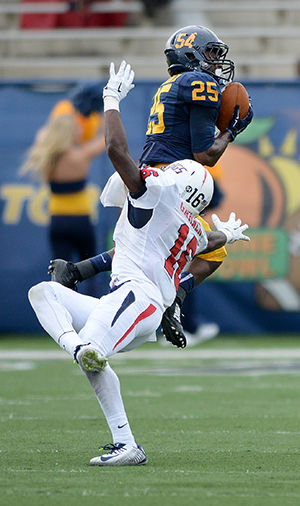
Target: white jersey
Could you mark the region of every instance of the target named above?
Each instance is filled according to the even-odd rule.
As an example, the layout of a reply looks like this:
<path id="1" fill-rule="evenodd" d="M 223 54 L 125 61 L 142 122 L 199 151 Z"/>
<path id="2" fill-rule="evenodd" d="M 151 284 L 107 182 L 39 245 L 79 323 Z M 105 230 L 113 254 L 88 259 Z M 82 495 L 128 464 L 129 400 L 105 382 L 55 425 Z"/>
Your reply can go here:
<path id="1" fill-rule="evenodd" d="M 179 196 L 179 190 L 173 177 L 163 171 L 147 168 L 141 172 L 145 181 L 145 185 L 137 196 L 129 193 L 114 231 L 115 252 L 112 264 L 112 286 L 130 280 L 137 281 L 144 290 L 163 307 L 169 307 L 174 300 L 180 279 L 180 274 L 187 262 L 191 260 L 193 256 L 206 248 L 207 244 L 207 237 L 202 225 L 185 207 Z"/>

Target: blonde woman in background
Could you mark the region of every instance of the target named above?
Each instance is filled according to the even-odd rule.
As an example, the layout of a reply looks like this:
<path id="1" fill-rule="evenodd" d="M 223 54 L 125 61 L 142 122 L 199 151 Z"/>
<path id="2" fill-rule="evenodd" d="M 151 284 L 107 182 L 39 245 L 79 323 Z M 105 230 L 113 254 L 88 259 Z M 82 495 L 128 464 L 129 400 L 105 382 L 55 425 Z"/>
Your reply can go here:
<path id="1" fill-rule="evenodd" d="M 37 179 L 48 183 L 50 188 L 49 211 L 50 218 L 49 235 L 53 258 L 69 259 L 74 258 L 74 254 L 81 260 L 93 256 L 97 253 L 95 233 L 91 218 L 92 206 L 87 187 L 87 179 L 91 163 L 94 158 L 102 154 L 105 150 L 105 140 L 102 134 L 97 134 L 87 142 L 82 143 L 82 129 L 74 114 L 66 114 L 55 117 L 51 117 L 46 125 L 38 131 L 34 144 L 30 149 L 21 170 L 22 174 L 32 173 Z"/>

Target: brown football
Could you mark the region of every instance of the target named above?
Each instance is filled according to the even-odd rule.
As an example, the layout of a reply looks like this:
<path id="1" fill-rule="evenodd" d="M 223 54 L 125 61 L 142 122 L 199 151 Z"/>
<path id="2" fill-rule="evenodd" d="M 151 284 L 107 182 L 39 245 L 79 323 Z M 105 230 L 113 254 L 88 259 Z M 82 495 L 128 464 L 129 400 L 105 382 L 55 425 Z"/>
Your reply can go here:
<path id="1" fill-rule="evenodd" d="M 232 82 L 226 86 L 222 94 L 219 115 L 217 120 L 216 125 L 221 132 L 224 132 L 228 126 L 233 114 L 235 106 L 238 105 L 240 106 L 240 118 L 244 118 L 247 114 L 249 109 L 249 97 L 247 91 L 243 85 L 239 82 Z"/>

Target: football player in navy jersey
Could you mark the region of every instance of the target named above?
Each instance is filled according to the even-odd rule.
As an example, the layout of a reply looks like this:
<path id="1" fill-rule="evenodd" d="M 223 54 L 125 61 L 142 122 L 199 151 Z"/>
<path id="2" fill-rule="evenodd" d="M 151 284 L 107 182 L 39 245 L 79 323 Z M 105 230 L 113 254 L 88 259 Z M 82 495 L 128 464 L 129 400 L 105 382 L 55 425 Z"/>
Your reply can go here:
<path id="1" fill-rule="evenodd" d="M 239 119 L 239 109 L 236 109 L 227 130 L 215 136 L 216 126 L 220 105 L 222 87 L 234 78 L 234 63 L 227 58 L 228 48 L 211 30 L 200 26 L 188 26 L 177 31 L 168 39 L 165 50 L 170 78 L 161 85 L 154 96 L 147 127 L 146 140 L 140 159 L 140 165 L 144 164 L 162 168 L 179 159 L 193 159 L 204 165 L 211 167 L 215 165 L 231 141 L 249 125 L 253 115 L 251 104 L 245 119 Z M 193 288 L 216 271 L 227 255 L 225 247 L 196 256 L 182 275 L 176 299 L 171 307 L 164 314 L 162 326 L 166 338 L 178 347 L 185 347 L 186 341 L 180 322 L 176 316 L 187 294 L 192 292 Z M 97 255 L 92 262 L 86 261 L 66 266 L 55 260 L 50 267 L 53 279 L 67 286 L 74 286 L 74 281 L 81 281 L 103 270 L 110 270 L 112 252 Z M 125 195 L 121 187 L 116 185 L 114 189 L 115 195 Z M 210 230 L 210 226 L 202 217 L 198 216 L 205 230 Z M 200 336 L 200 341 L 207 336 Z"/>
<path id="2" fill-rule="evenodd" d="M 227 56 L 229 47 L 220 40 L 214 32 L 202 26 L 187 26 L 176 31 L 167 41 L 165 50 L 170 78 L 160 85 L 154 97 L 148 121 L 145 144 L 139 162 L 158 167 L 166 166 L 176 160 L 184 158 L 194 159 L 204 165 L 211 167 L 216 164 L 230 142 L 249 125 L 254 115 L 250 103 L 248 115 L 242 121 L 239 117 L 239 111 L 236 110 L 228 128 L 225 132 L 215 135 L 223 86 L 231 82 L 234 76 L 234 64 Z M 224 247 L 212 252 L 196 256 L 193 260 L 183 278 L 179 290 L 177 300 L 180 307 L 187 293 L 191 293 L 194 287 L 216 271 L 221 265 L 227 254 Z M 200 325 L 192 335 L 186 331 L 189 346 L 216 336 L 219 327 L 213 323 Z M 166 312 L 163 322 L 163 327 L 172 339 L 172 333 L 167 318 L 169 312 L 171 319 L 174 315 L 175 303 L 172 309 Z M 215 191 L 210 208 L 217 207 L 220 202 L 222 195 L 215 180 Z M 200 215 L 198 218 L 206 230 L 210 230 L 209 224 Z M 189 315 L 185 310 L 187 323 Z"/>
<path id="3" fill-rule="evenodd" d="M 222 91 L 220 87 L 232 80 L 234 75 L 234 63 L 226 57 L 228 50 L 228 46 L 219 40 L 217 36 L 209 29 L 198 26 L 189 26 L 179 30 L 172 35 L 167 42 L 165 50 L 170 78 L 159 87 L 154 97 L 150 113 L 146 135 L 146 141 L 139 162 L 153 165 L 170 163 L 183 157 L 197 160 L 204 165 L 213 166 L 218 160 L 228 145 L 235 137 L 238 132 L 233 132 L 229 129 L 215 137 L 215 129 L 219 111 Z M 243 120 L 242 129 L 246 128 L 252 118 L 252 111 L 250 106 L 248 120 Z"/>

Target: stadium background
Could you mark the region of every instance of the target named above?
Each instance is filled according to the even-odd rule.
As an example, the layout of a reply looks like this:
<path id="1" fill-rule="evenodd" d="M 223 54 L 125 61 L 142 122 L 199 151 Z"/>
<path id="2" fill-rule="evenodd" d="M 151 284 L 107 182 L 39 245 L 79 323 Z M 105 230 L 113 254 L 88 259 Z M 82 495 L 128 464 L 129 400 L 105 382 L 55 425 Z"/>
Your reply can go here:
<path id="1" fill-rule="evenodd" d="M 299 293 L 300 197 L 299 173 L 300 83 L 299 78 L 300 0 L 71 0 L 33 0 L 0 0 L 0 362 L 0 454 L 0 479 L 1 501 L 5 506 L 66 505 L 121 505 L 204 506 L 296 506 L 300 505 L 299 466 Z M 225 262 L 215 276 L 197 289 L 198 304 L 206 317 L 220 323 L 222 333 L 216 339 L 182 350 L 150 342 L 127 354 L 117 354 L 109 361 L 120 378 L 126 408 L 137 441 L 143 445 L 149 459 L 148 466 L 100 469 L 88 467 L 89 459 L 98 453 L 98 447 L 110 441 L 111 436 L 89 384 L 69 356 L 40 328 L 27 301 L 27 287 L 43 279 L 49 279 L 46 272 L 50 254 L 46 237 L 46 190 L 17 174 L 22 158 L 39 127 L 44 123 L 53 104 L 80 80 L 106 80 L 111 59 L 118 64 L 124 56 L 135 67 L 137 87 L 121 105 L 133 156 L 139 157 L 150 101 L 158 83 L 167 77 L 163 48 L 167 37 L 178 28 L 192 23 L 211 27 L 230 47 L 230 56 L 237 66 L 236 79 L 245 83 L 254 103 L 255 120 L 222 157 L 225 197 L 220 216 L 233 209 L 251 226 L 252 243 L 232 246 Z M 98 247 L 101 251 L 111 240 L 111 230 L 118 214 L 116 210 L 99 208 L 98 195 L 112 169 L 105 154 L 92 165 L 91 194 L 97 208 Z M 108 275 L 99 275 L 99 291 L 107 288 Z M 23 12 L 49 10 L 42 19 Z"/>
<path id="2" fill-rule="evenodd" d="M 218 323 L 222 333 L 239 333 L 298 332 L 300 321 L 300 204 L 299 177 L 300 84 L 297 72 L 296 32 L 286 26 L 294 17 L 296 26 L 299 13 L 296 2 L 286 2 L 287 15 L 278 31 L 274 13 L 281 12 L 276 2 L 272 2 L 274 10 L 269 9 L 267 19 L 258 2 L 247 3 L 251 12 L 261 16 L 261 27 L 268 20 L 269 39 L 275 53 L 281 46 L 287 58 L 278 57 L 276 66 L 263 65 L 262 57 L 272 63 L 272 56 L 263 53 L 258 46 L 260 31 L 251 27 L 243 36 L 238 33 L 239 14 L 252 23 L 249 13 L 235 11 L 235 21 L 222 14 L 222 22 L 228 25 L 220 35 L 230 44 L 238 71 L 236 78 L 245 84 L 252 98 L 256 119 L 221 158 L 224 175 L 223 181 L 226 197 L 219 213 L 224 219 L 227 212 L 233 210 L 251 226 L 252 244 L 230 248 L 228 257 L 215 276 L 198 290 L 197 296 L 205 317 Z M 122 106 L 123 116 L 133 157 L 137 159 L 144 141 L 144 133 L 151 100 L 157 86 L 166 76 L 163 49 L 165 39 L 173 30 L 172 23 L 181 26 L 187 21 L 187 12 L 182 7 L 186 2 L 165 2 L 162 9 L 158 6 L 138 23 L 136 17 L 132 25 L 132 39 L 144 29 L 144 36 L 138 35 L 141 51 L 150 32 L 155 43 L 152 56 L 152 68 L 158 68 L 159 78 L 153 69 L 153 79 L 148 79 L 151 70 L 145 71 L 140 61 L 148 59 L 139 52 L 138 56 L 125 52 L 115 57 L 110 43 L 107 56 L 103 56 L 103 44 L 99 46 L 100 60 L 106 64 L 90 73 L 87 67 L 83 71 L 55 66 L 55 59 L 45 53 L 45 66 L 40 65 L 38 70 L 25 69 L 26 59 L 30 53 L 29 45 L 24 45 L 13 71 L 13 62 L 8 47 L 3 44 L 4 64 L 0 86 L 1 135 L 0 210 L 1 243 L 0 256 L 0 332 L 39 332 L 40 328 L 27 301 L 27 289 L 39 280 L 48 279 L 47 267 L 50 256 L 46 233 L 47 215 L 46 210 L 47 190 L 18 175 L 18 169 L 36 131 L 46 120 L 51 108 L 82 76 L 101 79 L 100 93 L 109 60 L 125 57 L 137 68 L 136 88 Z M 90 181 L 98 232 L 98 246 L 100 252 L 110 244 L 112 229 L 118 214 L 116 210 L 101 208 L 97 201 L 101 189 L 113 171 L 107 157 L 103 155 L 93 165 Z M 222 2 L 200 2 L 209 11 L 200 17 L 196 2 L 189 2 L 190 13 L 196 22 L 204 21 L 219 34 L 217 15 Z M 130 19 L 123 16 L 114 21 L 115 27 L 85 30 L 77 25 L 77 36 L 83 40 L 87 33 L 101 34 L 116 41 L 116 33 L 128 29 L 124 25 L 130 26 Z M 66 48 L 68 37 L 65 29 L 55 30 L 50 26 L 44 26 L 44 34 L 48 34 L 46 44 L 41 31 L 37 32 L 33 54 L 51 46 L 51 39 L 62 37 Z M 30 38 L 34 32 L 23 15 L 23 31 L 10 26 L 2 36 L 1 42 L 11 40 L 22 41 L 22 37 Z M 238 59 L 234 54 L 240 35 L 246 44 L 252 32 L 252 44 Z M 99 295 L 107 290 L 108 279 L 105 274 L 99 281 Z M 167 27 L 161 28 L 165 21 L 163 9 L 174 10 Z M 245 55 L 250 54 L 260 64 L 259 69 L 251 66 Z M 78 60 L 87 56 L 87 41 Z M 137 7 L 138 2 L 123 2 L 124 5 Z M 64 44 L 57 49 L 57 55 L 62 55 Z M 2 11 L 10 8 L 1 2 Z M 256 79 L 258 75 L 264 78 L 263 82 Z M 159 57 L 154 53 L 159 46 Z M 292 37 L 294 43 L 287 46 Z M 230 23 L 235 25 L 230 32 Z M 61 75 L 70 75 L 65 80 Z"/>

